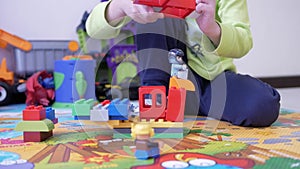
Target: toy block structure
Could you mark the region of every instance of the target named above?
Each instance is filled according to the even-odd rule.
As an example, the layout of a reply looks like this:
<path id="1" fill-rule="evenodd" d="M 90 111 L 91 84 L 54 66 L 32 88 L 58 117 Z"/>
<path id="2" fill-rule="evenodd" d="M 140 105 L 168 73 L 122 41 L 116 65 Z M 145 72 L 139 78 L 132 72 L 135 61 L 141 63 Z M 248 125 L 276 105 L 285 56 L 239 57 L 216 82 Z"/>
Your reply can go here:
<path id="1" fill-rule="evenodd" d="M 90 118 L 90 111 L 94 105 L 95 104 L 95 100 L 93 99 L 80 99 L 76 101 L 75 101 L 72 107 L 72 116 L 74 116 L 74 119 L 77 120 L 89 120 Z"/>
<path id="2" fill-rule="evenodd" d="M 191 12 L 195 10 L 196 4 L 195 0 L 134 0 L 134 3 L 139 4 L 147 5 L 150 6 L 163 8 L 158 12 L 164 13 L 166 16 L 173 17 L 184 18 L 190 14 Z"/>
<path id="3" fill-rule="evenodd" d="M 24 142 L 40 142 L 45 140 L 53 135 L 53 133 L 54 125 L 52 121 L 46 118 L 46 109 L 41 106 L 28 106 L 23 111 L 23 121 L 19 122 L 14 130 L 19 131 L 23 131 L 23 138 Z"/>
<path id="4" fill-rule="evenodd" d="M 109 105 L 108 108 L 109 119 L 112 120 L 128 120 L 128 118 L 130 102 L 128 98 L 121 99 L 119 98 L 115 98 L 117 99 L 113 99 Z"/>
<path id="5" fill-rule="evenodd" d="M 186 96 L 186 89 L 173 87 L 169 88 L 168 103 L 167 102 L 166 94 L 164 86 L 143 86 L 139 88 L 139 97 L 140 119 L 147 119 L 145 120 L 154 119 L 164 119 L 168 121 L 178 122 L 182 122 L 184 117 L 184 112 Z"/>
<path id="6" fill-rule="evenodd" d="M 170 82 L 168 92 L 168 97 L 167 95 L 165 86 L 141 86 L 139 89 L 139 119 L 133 123 L 143 123 L 148 125 L 155 130 L 154 138 L 183 138 L 184 136 L 183 123 L 186 98 L 186 90 L 195 91 L 195 87 L 192 82 L 187 79 L 180 79 L 175 76 L 170 77 Z M 113 137 L 116 138 L 130 138 L 130 129 L 133 122 L 128 121 L 124 121 L 126 122 L 121 122 L 112 124 L 115 131 Z M 182 52 L 178 49 L 170 50 L 169 54 L 176 57 L 181 55 Z"/>
<path id="7" fill-rule="evenodd" d="M 90 120 L 93 121 L 108 121 L 109 119 L 108 112 L 108 108 L 110 101 L 108 100 L 106 100 L 101 103 L 94 106 L 90 112 Z"/>

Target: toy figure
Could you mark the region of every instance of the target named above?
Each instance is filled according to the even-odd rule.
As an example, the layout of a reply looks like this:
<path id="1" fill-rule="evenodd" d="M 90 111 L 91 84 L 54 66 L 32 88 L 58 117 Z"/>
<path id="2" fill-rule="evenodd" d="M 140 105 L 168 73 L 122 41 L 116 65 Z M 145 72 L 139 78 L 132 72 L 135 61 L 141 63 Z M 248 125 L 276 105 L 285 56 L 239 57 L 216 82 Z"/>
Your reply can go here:
<path id="1" fill-rule="evenodd" d="M 54 83 L 53 76 L 45 71 L 41 71 L 34 74 L 27 80 L 26 85 L 26 105 L 39 105 L 48 106 L 54 100 L 55 94 L 54 87 Z"/>
<path id="2" fill-rule="evenodd" d="M 131 135 L 135 140 L 136 149 L 135 153 L 135 157 L 138 159 L 146 159 L 154 157 L 155 158 L 159 156 L 159 152 L 158 143 L 157 143 L 150 141 L 150 139 L 154 134 L 154 129 L 147 123 L 137 123 L 132 127 L 131 132 L 132 132 Z"/>
<path id="3" fill-rule="evenodd" d="M 187 79 L 188 73 L 187 65 L 185 64 L 183 60 L 184 52 L 180 49 L 171 49 L 168 54 L 169 63 L 171 63 L 172 64 L 171 69 L 171 76 L 174 76 L 180 79 Z"/>

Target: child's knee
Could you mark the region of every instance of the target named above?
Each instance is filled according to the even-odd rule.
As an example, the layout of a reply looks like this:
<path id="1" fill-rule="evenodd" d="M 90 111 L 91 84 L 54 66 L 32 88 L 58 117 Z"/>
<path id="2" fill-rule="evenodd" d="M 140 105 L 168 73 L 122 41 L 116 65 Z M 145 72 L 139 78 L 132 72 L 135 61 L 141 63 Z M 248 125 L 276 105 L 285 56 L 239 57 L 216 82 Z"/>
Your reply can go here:
<path id="1" fill-rule="evenodd" d="M 279 115 L 280 109 L 280 96 L 278 92 L 274 90 L 274 91 L 275 92 L 270 95 L 262 97 L 257 98 L 256 100 L 252 101 L 252 106 L 247 106 L 245 109 L 244 113 L 242 113 L 244 117 L 241 117 L 237 122 L 236 120 L 236 125 L 244 126 L 259 127 L 264 127 L 269 126 L 276 121 Z"/>

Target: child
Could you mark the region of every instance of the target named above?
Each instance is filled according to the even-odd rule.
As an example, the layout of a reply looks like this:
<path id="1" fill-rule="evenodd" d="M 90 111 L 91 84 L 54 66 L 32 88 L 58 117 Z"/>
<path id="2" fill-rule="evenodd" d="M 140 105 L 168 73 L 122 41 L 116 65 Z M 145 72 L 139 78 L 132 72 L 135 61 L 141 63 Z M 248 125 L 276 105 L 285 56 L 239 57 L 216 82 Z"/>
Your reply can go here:
<path id="1" fill-rule="evenodd" d="M 131 19 L 137 22 L 137 28 L 136 43 L 138 48 L 137 53 L 141 70 L 139 74 L 143 85 L 163 85 L 168 86 L 168 82 L 171 68 L 168 59 L 168 53 L 171 49 L 176 48 L 181 49 L 185 54 L 184 60 L 190 69 L 189 78 L 197 86 L 196 95 L 187 96 L 186 104 L 188 108 L 195 108 L 195 110 L 188 110 L 190 113 L 194 111 L 201 115 L 209 116 L 229 122 L 235 125 L 259 127 L 271 125 L 278 117 L 280 106 L 280 96 L 278 92 L 269 85 L 253 77 L 236 73 L 236 68 L 233 62 L 233 58 L 239 58 L 247 54 L 252 47 L 252 37 L 251 35 L 246 0 L 196 0 L 196 8 L 194 12 L 184 20 L 169 18 L 164 18 L 163 14 L 155 12 L 153 8 L 148 6 L 135 4 L 130 0 L 111 0 L 99 4 L 94 8 L 89 17 L 86 24 L 88 34 L 93 38 L 104 39 L 112 38 L 118 35 L 122 26 L 129 22 Z"/>

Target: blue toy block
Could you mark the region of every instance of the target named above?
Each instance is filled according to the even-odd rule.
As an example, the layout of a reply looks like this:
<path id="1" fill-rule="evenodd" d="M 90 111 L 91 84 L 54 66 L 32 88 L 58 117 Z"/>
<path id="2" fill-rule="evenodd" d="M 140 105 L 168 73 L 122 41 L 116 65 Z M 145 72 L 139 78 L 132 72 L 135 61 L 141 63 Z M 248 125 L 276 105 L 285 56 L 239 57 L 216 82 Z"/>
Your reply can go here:
<path id="1" fill-rule="evenodd" d="M 120 98 L 115 98 L 117 99 L 112 100 L 109 106 L 108 107 L 108 112 L 110 120 L 128 120 L 129 109 L 130 103 L 129 99 L 126 98 L 121 100 Z"/>
<path id="2" fill-rule="evenodd" d="M 90 116 L 74 116 L 74 120 L 90 120 Z"/>
<path id="3" fill-rule="evenodd" d="M 144 150 L 136 150 L 134 155 L 135 155 L 136 158 L 142 160 L 147 160 L 149 158 L 148 151 Z"/>
<path id="4" fill-rule="evenodd" d="M 153 147 L 155 148 L 152 148 L 148 150 L 136 150 L 135 153 L 135 157 L 138 159 L 142 160 L 146 160 L 150 158 L 156 158 L 160 156 L 159 152 L 159 148 L 157 147 Z"/>
<path id="5" fill-rule="evenodd" d="M 45 108 L 46 114 L 46 118 L 51 120 L 51 121 L 55 120 L 55 111 L 56 110 L 52 109 L 52 107 L 47 107 Z"/>

